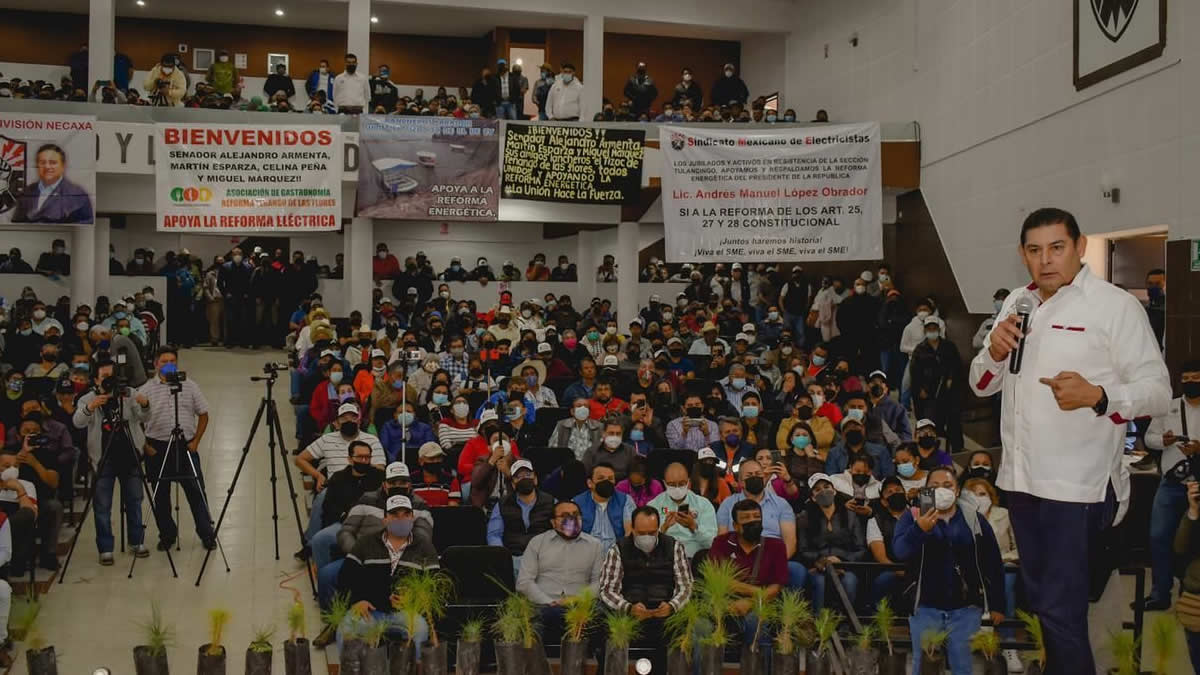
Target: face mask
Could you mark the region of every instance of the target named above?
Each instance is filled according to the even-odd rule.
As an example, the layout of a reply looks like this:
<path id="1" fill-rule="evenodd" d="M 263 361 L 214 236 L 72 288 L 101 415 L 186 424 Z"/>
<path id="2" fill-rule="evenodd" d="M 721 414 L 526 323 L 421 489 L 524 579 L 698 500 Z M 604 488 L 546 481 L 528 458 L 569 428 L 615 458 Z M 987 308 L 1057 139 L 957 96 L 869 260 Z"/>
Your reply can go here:
<path id="1" fill-rule="evenodd" d="M 573 539 L 577 538 L 581 531 L 581 526 L 580 519 L 572 517 L 563 519 L 560 524 L 560 535 L 567 539 Z"/>
<path id="2" fill-rule="evenodd" d="M 759 408 L 756 406 L 743 406 L 742 410 L 742 414 L 744 418 L 751 419 L 757 419 L 759 412 Z"/>
<path id="3" fill-rule="evenodd" d="M 826 363 L 826 358 L 819 355 L 814 355 L 812 358 L 813 365 L 818 366 L 824 366 Z"/>
<path id="4" fill-rule="evenodd" d="M 799 450 L 803 450 L 811 444 L 811 439 L 805 435 L 799 435 L 792 437 L 791 442 L 793 447 Z"/>
<path id="5" fill-rule="evenodd" d="M 716 474 L 716 469 L 715 465 L 709 462 L 700 462 L 698 465 L 698 472 L 700 476 L 706 479 L 712 479 Z"/>
<path id="6" fill-rule="evenodd" d="M 866 293 L 866 286 L 860 285 L 856 285 L 854 288 L 855 294 L 861 295 Z"/>
<path id="7" fill-rule="evenodd" d="M 617 448 L 621 445 L 622 440 L 621 436 L 613 435 L 609 435 L 604 437 L 604 445 L 611 450 L 615 450 Z"/>
<path id="8" fill-rule="evenodd" d="M 402 426 L 406 427 L 410 426 L 413 422 L 414 418 L 414 414 L 410 412 L 405 411 L 398 414 L 397 416 L 397 420 Z"/>
<path id="9" fill-rule="evenodd" d="M 573 79 L 573 74 L 562 73 L 562 79 L 563 83 L 567 84 L 571 83 Z"/>
<path id="10" fill-rule="evenodd" d="M 449 397 L 447 393 L 433 393 L 431 396 L 431 402 L 438 406 L 446 406 L 449 402 Z"/>
<path id="11" fill-rule="evenodd" d="M 732 447 L 738 445 L 740 441 L 740 435 L 735 433 L 731 433 L 724 437 L 724 441 L 727 445 Z"/>
<path id="12" fill-rule="evenodd" d="M 929 316 L 930 312 L 926 310 L 920 310 L 915 314 L 919 320 L 923 320 Z"/>
<path id="13" fill-rule="evenodd" d="M 122 311 L 116 311 L 113 316 L 114 319 L 119 320 L 126 318 L 128 316 L 126 312 Z"/>
<path id="14" fill-rule="evenodd" d="M 390 74 L 388 70 L 380 70 L 379 74 L 380 78 L 385 79 L 389 78 L 389 74 Z"/>
<path id="15" fill-rule="evenodd" d="M 516 481 L 515 488 L 518 493 L 526 496 L 534 492 L 535 486 L 534 479 L 526 477 Z"/>
<path id="16" fill-rule="evenodd" d="M 23 380 L 17 380 L 15 379 L 10 381 L 8 385 L 8 389 L 13 392 L 19 392 L 23 390 Z"/>
<path id="17" fill-rule="evenodd" d="M 764 489 L 765 483 L 763 477 L 753 476 L 746 479 L 743 486 L 745 491 L 746 492 L 751 495 L 758 495 L 762 493 Z"/>
<path id="18" fill-rule="evenodd" d="M 689 491 L 689 487 L 685 485 L 683 486 L 666 486 L 666 492 L 668 497 L 677 502 L 683 501 L 686 497 Z"/>
<path id="19" fill-rule="evenodd" d="M 573 350 L 577 346 L 578 342 L 575 337 L 568 337 L 563 339 L 563 345 L 568 349 Z"/>
<path id="20" fill-rule="evenodd" d="M 647 554 L 652 553 L 658 542 L 658 537 L 655 533 L 654 535 L 635 535 L 633 538 L 633 543 L 638 549 Z"/>
<path id="21" fill-rule="evenodd" d="M 936 448 L 937 444 L 937 438 L 932 436 L 923 436 L 918 439 L 918 446 L 926 450 Z"/>
<path id="22" fill-rule="evenodd" d="M 926 332 L 925 339 L 930 342 L 938 340 L 940 336 L 940 332 L 936 331 L 931 332 Z"/>
<path id="23" fill-rule="evenodd" d="M 693 406 L 687 408 L 685 412 L 689 418 L 696 419 L 700 418 L 703 414 L 703 410 L 701 407 Z"/>
<path id="24" fill-rule="evenodd" d="M 598 331 L 592 330 L 587 333 L 587 339 L 594 342 L 594 341 L 598 340 L 600 335 Z"/>
<path id="25" fill-rule="evenodd" d="M 871 475 L 869 474 L 853 474 L 851 477 L 853 483 L 857 486 L 863 486 L 867 485 L 870 481 Z"/>
<path id="26" fill-rule="evenodd" d="M 742 524 L 742 530 L 741 534 L 742 538 L 751 543 L 756 543 L 761 540 L 763 527 L 761 521 L 753 521 Z"/>
<path id="27" fill-rule="evenodd" d="M 906 495 L 902 492 L 896 492 L 887 496 L 885 502 L 891 511 L 902 511 L 907 505 L 907 500 Z"/>
<path id="28" fill-rule="evenodd" d="M 160 69 L 162 73 L 162 74 L 167 75 L 171 74 L 174 70 L 173 67 L 169 67 L 165 66 Z"/>
<path id="29" fill-rule="evenodd" d="M 50 362 L 56 361 L 58 356 L 57 352 L 47 351 L 41 354 L 43 361 Z"/>
<path id="30" fill-rule="evenodd" d="M 836 496 L 834 491 L 826 489 L 813 495 L 813 499 L 820 507 L 825 508 L 831 506 L 835 502 Z"/>
<path id="31" fill-rule="evenodd" d="M 19 471 L 17 467 L 9 467 L 0 472 L 0 480 L 7 481 L 15 480 L 18 477 Z"/>
<path id="32" fill-rule="evenodd" d="M 124 336 L 126 336 L 130 335 L 131 331 L 132 330 L 128 327 L 123 326 L 119 330 L 120 334 Z"/>
<path id="33" fill-rule="evenodd" d="M 358 427 L 358 423 L 354 421 L 347 421 L 340 424 L 340 433 L 344 436 L 349 437 L 357 435 L 359 429 Z"/>
<path id="34" fill-rule="evenodd" d="M 978 508 L 978 510 L 985 513 L 989 511 L 992 505 L 992 501 L 989 494 L 974 494 L 974 498 Z"/>
<path id="35" fill-rule="evenodd" d="M 630 440 L 639 442 L 644 440 L 644 431 L 641 429 L 630 429 Z"/>
<path id="36" fill-rule="evenodd" d="M 734 71 L 728 69 L 724 71 L 724 76 L 728 78 L 732 77 L 734 73 Z"/>
<path id="37" fill-rule="evenodd" d="M 410 535 L 413 528 L 414 519 L 396 519 L 388 522 L 387 529 L 392 536 L 400 538 L 406 538 Z"/>
<path id="38" fill-rule="evenodd" d="M 1181 387 L 1183 395 L 1188 398 L 1195 398 L 1200 397 L 1200 382 L 1191 381 L 1193 382 L 1183 382 Z"/>
<path id="39" fill-rule="evenodd" d="M 937 487 L 934 492 L 934 496 L 935 508 L 940 511 L 945 511 L 952 507 L 956 500 L 956 495 L 954 491 L 948 488 L 942 487 Z"/>
<path id="40" fill-rule="evenodd" d="M 1002 299 L 997 299 L 992 302 L 996 313 L 1000 312 L 1003 306 L 1004 302 Z"/>
<path id="41" fill-rule="evenodd" d="M 38 309 L 33 312 L 33 317 L 36 319 L 41 320 L 45 318 L 46 314 L 45 310 Z"/>
<path id="42" fill-rule="evenodd" d="M 352 74 L 356 72 L 357 68 L 357 64 L 346 64 L 345 69 L 347 73 Z"/>
<path id="43" fill-rule="evenodd" d="M 573 409 L 573 415 L 576 420 L 581 421 L 585 420 L 590 416 L 590 411 L 588 407 L 579 406 Z"/>
<path id="44" fill-rule="evenodd" d="M 916 468 L 914 464 L 910 462 L 906 463 L 898 464 L 896 468 L 899 475 L 905 478 L 910 478 L 915 474 Z"/>
<path id="45" fill-rule="evenodd" d="M 848 409 L 846 413 L 846 417 L 850 419 L 856 420 L 861 422 L 865 416 L 865 412 L 860 409 Z"/>
<path id="46" fill-rule="evenodd" d="M 615 486 L 612 481 L 605 480 L 595 484 L 594 489 L 597 496 L 605 499 L 609 498 L 614 494 Z"/>
<path id="47" fill-rule="evenodd" d="M 341 371 L 332 371 L 329 377 L 330 381 L 335 385 L 340 384 L 342 381 L 345 374 Z"/>
<path id="48" fill-rule="evenodd" d="M 745 387 L 746 382 L 745 378 L 731 378 L 731 385 L 736 389 L 741 389 Z"/>

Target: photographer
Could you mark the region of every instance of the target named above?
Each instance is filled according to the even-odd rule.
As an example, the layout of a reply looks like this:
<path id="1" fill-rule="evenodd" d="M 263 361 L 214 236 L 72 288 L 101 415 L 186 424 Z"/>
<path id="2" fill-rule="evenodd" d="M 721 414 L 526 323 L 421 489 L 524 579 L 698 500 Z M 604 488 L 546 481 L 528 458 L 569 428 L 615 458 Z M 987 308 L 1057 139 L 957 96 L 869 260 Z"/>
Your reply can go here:
<path id="1" fill-rule="evenodd" d="M 106 354 L 97 360 L 95 387 L 79 398 L 72 420 L 76 428 L 87 429 L 88 456 L 97 473 L 94 492 L 95 526 L 101 565 L 112 565 L 114 541 L 111 522 L 112 497 L 115 482 L 119 479 L 126 512 L 130 546 L 135 556 L 144 558 L 150 555 L 144 543 L 144 527 L 142 521 L 143 487 L 140 483 L 138 449 L 145 444 L 141 423 L 148 419 L 150 412 L 149 400 L 142 393 L 136 393 L 115 374 L 117 366 Z M 105 448 L 109 450 L 103 465 L 99 467 Z"/>
<path id="2" fill-rule="evenodd" d="M 32 485 L 35 491 L 30 495 L 36 502 L 36 525 L 42 544 L 37 566 L 50 570 L 57 570 L 59 566 L 56 552 L 63 515 L 63 504 L 56 498 L 61 474 L 54 468 L 59 460 L 60 448 L 53 436 L 44 429 L 44 424 L 58 424 L 50 420 L 43 420 L 40 411 L 33 411 L 24 416 L 15 434 L 16 442 L 10 442 L 7 446 L 8 451 L 15 452 L 19 479 Z M 22 550 L 23 555 L 14 559 L 10 567 L 10 576 L 20 576 L 32 560 L 24 541 L 16 543 L 18 550 Z"/>
<path id="3" fill-rule="evenodd" d="M 184 74 L 177 66 L 175 54 L 168 53 L 163 56 L 160 62 L 151 69 L 144 80 L 143 87 L 148 93 L 148 97 L 154 106 L 178 106 L 186 93 L 187 85 Z"/>
<path id="4" fill-rule="evenodd" d="M 168 550 L 174 542 L 179 530 L 171 514 L 171 493 L 169 482 L 175 479 L 179 482 L 187 498 L 199 538 L 206 549 L 216 548 L 212 522 L 204 497 L 204 488 L 200 459 L 197 449 L 208 425 L 208 404 L 197 384 L 177 368 L 178 354 L 174 346 L 165 346 L 159 349 L 155 364 L 158 376 L 146 382 L 137 392 L 150 400 L 149 418 L 145 424 L 146 443 L 144 447 L 147 475 L 155 492 L 154 512 L 159 531 L 158 550 Z M 178 422 L 186 442 L 186 447 L 172 447 L 169 458 L 166 453 L 176 419 L 175 391 L 177 392 Z M 164 484 L 155 487 L 161 473 Z"/>

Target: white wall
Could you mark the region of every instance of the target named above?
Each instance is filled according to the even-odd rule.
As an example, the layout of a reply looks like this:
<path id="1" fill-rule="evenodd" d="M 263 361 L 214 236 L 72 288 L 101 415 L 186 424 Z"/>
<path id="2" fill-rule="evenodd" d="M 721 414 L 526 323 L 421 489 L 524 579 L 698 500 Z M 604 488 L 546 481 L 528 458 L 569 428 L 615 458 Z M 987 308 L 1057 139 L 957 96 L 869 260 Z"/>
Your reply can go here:
<path id="1" fill-rule="evenodd" d="M 1072 2 L 1035 0 L 905 0 L 893 2 L 853 2 L 822 0 L 805 3 L 789 52 L 789 91 L 830 110 L 831 119 L 916 119 L 922 127 L 922 188 L 970 311 L 987 312 L 994 288 L 1020 284 L 1027 277 L 1014 253 L 1020 222 L 1030 210 L 1051 204 L 1073 211 L 1088 234 L 1167 223 L 1172 239 L 1200 237 L 1200 87 L 1199 2 L 1171 2 L 1166 53 L 1161 58 L 1077 93 L 1072 83 Z M 1101 197 L 1103 184 L 1121 187 L 1122 203 L 1114 206 Z M 847 39 L 857 30 L 860 46 L 852 48 Z"/>
<path id="2" fill-rule="evenodd" d="M 761 34 L 741 40 L 740 74 L 752 96 L 765 95 L 778 91 L 780 95 L 780 119 L 784 110 L 791 105 L 785 92 L 787 84 L 787 36 L 783 34 Z M 801 110 L 797 110 L 798 119 L 810 119 L 802 116 Z"/>

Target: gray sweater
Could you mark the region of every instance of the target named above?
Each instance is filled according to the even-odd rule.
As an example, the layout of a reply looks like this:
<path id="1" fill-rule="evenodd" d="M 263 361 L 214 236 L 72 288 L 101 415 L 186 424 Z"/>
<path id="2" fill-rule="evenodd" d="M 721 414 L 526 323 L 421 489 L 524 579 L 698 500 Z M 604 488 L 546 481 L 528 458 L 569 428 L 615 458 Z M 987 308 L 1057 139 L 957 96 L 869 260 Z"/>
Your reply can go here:
<path id="1" fill-rule="evenodd" d="M 99 464 L 103 448 L 103 416 L 100 410 L 93 412 L 88 410 L 88 406 L 97 396 L 94 388 L 82 395 L 77 402 L 72 421 L 76 428 L 87 429 L 87 451 L 94 467 Z M 123 419 L 127 422 L 134 448 L 140 452 L 145 444 L 145 437 L 141 424 L 149 418 L 150 408 L 139 406 L 133 397 L 137 393 L 130 387 L 127 391 L 127 397 L 123 405 Z"/>
<path id="2" fill-rule="evenodd" d="M 561 598 L 577 594 L 583 587 L 589 586 L 597 592 L 605 550 L 600 540 L 587 533 L 582 533 L 573 540 L 565 539 L 552 529 L 534 536 L 529 542 L 521 559 L 521 567 L 516 584 L 517 591 L 538 605 L 546 605 Z"/>
<path id="3" fill-rule="evenodd" d="M 352 551 L 357 541 L 364 537 L 379 537 L 383 530 L 384 505 L 386 501 L 386 493 L 381 490 L 364 493 L 358 502 L 350 509 L 337 535 L 337 543 L 343 553 L 348 554 Z M 432 542 L 433 522 L 428 506 L 420 497 L 412 496 L 415 518 L 413 534 Z"/>

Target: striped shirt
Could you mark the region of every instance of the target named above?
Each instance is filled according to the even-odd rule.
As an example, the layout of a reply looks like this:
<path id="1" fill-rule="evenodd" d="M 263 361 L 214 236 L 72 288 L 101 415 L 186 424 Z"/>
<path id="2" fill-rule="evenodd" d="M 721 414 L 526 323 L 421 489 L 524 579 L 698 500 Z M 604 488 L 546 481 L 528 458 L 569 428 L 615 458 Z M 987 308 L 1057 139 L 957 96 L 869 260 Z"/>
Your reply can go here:
<path id="1" fill-rule="evenodd" d="M 144 425 L 144 431 L 147 438 L 153 440 L 168 441 L 175 422 L 175 413 L 170 386 L 159 378 L 155 377 L 146 381 L 137 391 L 149 400 L 148 418 Z M 198 416 L 209 413 L 208 403 L 195 382 L 189 379 L 184 381 L 179 396 L 179 424 L 187 441 L 193 439 L 196 432 Z"/>
<path id="2" fill-rule="evenodd" d="M 379 440 L 376 436 L 360 431 L 354 439 L 345 439 L 340 432 L 334 431 L 320 436 L 305 449 L 313 458 L 316 462 L 320 462 L 326 475 L 331 476 L 345 468 L 350 464 L 348 449 L 350 443 L 356 441 L 366 442 L 371 449 L 371 464 L 383 468 L 387 462 L 384 450 Z"/>
<path id="3" fill-rule="evenodd" d="M 468 419 L 465 426 L 458 425 L 448 418 L 444 418 L 437 426 L 437 436 L 439 443 L 444 450 L 448 450 L 456 445 L 465 444 L 477 435 L 476 420 Z"/>
<path id="4" fill-rule="evenodd" d="M 599 586 L 599 598 L 611 609 L 622 612 L 627 611 L 632 605 L 623 597 L 623 563 L 619 544 L 608 548 L 602 565 Z M 677 611 L 690 599 L 693 583 L 690 561 L 682 544 L 674 539 L 669 539 L 665 536 L 659 536 L 660 545 L 668 541 L 673 543 L 674 594 L 668 602 L 673 611 Z"/>

